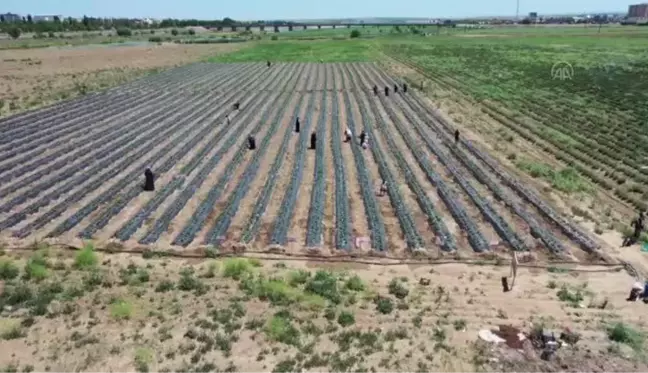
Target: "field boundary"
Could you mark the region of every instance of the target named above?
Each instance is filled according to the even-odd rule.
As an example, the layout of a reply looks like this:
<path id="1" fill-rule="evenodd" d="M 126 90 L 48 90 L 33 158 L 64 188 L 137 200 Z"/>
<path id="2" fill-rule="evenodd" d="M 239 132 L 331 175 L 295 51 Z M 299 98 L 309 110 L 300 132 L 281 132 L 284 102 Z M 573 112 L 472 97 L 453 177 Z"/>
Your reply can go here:
<path id="1" fill-rule="evenodd" d="M 450 259 L 434 259 L 412 258 L 405 259 L 390 257 L 378 257 L 355 255 L 338 255 L 327 257 L 316 254 L 279 253 L 275 249 L 238 252 L 216 252 L 204 253 L 199 250 L 189 251 L 161 250 L 153 250 L 146 248 L 126 249 L 108 245 L 104 247 L 94 247 L 94 251 L 109 254 L 140 254 L 150 258 L 197 259 L 250 258 L 273 261 L 304 261 L 328 263 L 342 263 L 385 266 L 410 265 L 424 265 L 433 266 L 453 264 L 461 264 L 479 266 L 486 266 L 507 267 L 511 265 L 511 260 L 501 258 L 467 259 L 456 258 Z M 625 269 L 631 277 L 638 277 L 634 268 L 630 263 L 624 261 L 620 263 L 576 263 L 568 261 L 554 261 L 546 264 L 539 264 L 519 263 L 518 268 L 539 269 L 556 269 L 557 271 L 594 273 L 599 272 L 617 272 Z M 39 249 L 37 244 L 28 246 L 5 247 L 7 251 L 22 252 L 33 252 Z M 55 244 L 47 246 L 60 250 L 75 251 L 81 250 L 85 247 L 69 244 Z M 582 267 L 595 268 L 599 269 L 586 269 Z"/>

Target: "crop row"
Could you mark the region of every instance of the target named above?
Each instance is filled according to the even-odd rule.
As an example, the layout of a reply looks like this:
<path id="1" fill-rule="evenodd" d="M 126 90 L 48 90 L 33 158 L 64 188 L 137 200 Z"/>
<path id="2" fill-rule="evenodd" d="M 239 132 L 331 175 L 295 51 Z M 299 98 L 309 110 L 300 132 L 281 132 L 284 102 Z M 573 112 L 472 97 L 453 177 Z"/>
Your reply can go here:
<path id="1" fill-rule="evenodd" d="M 269 203 L 274 190 L 279 172 L 283 164 L 288 148 L 290 137 L 284 137 L 277 155 L 272 165 L 259 196 L 255 202 L 253 210 L 243 229 L 241 237 L 241 241 L 248 243 L 254 239 L 258 233 L 260 227 L 261 219 Z M 303 104 L 305 95 L 303 96 L 298 105 L 300 110 Z M 309 73 L 309 78 L 303 80 L 311 80 L 314 75 Z M 294 115 L 297 118 L 299 110 L 295 110 Z M 309 105 L 307 110 L 311 110 L 313 105 Z M 299 135 L 299 141 L 303 137 Z M 312 104 L 312 98 L 309 102 Z"/>
<path id="2" fill-rule="evenodd" d="M 511 195 L 506 193 L 481 167 L 471 160 L 464 152 L 461 147 L 449 147 L 452 153 L 476 178 L 480 182 L 488 187 L 493 193 L 496 199 L 504 202 L 506 206 L 512 209 L 515 214 L 528 224 L 531 234 L 535 238 L 540 239 L 551 252 L 556 253 L 560 253 L 564 251 L 564 247 L 560 241 L 548 230 L 542 227 L 542 225 L 515 200 Z M 433 118 L 426 115 L 423 108 L 416 103 L 404 98 L 404 100 L 415 113 L 422 119 L 428 119 L 427 122 L 438 135 L 442 135 L 448 143 L 453 141 L 450 135 L 437 126 Z M 403 103 L 396 101 L 398 106 L 404 111 Z"/>
<path id="3" fill-rule="evenodd" d="M 488 155 L 474 146 L 470 141 L 460 140 L 465 149 L 484 164 L 519 196 L 542 212 L 544 216 L 560 228 L 563 233 L 582 247 L 585 251 L 593 251 L 601 247 L 591 237 L 580 229 L 575 224 L 556 212 L 551 206 L 540 198 L 537 194 L 514 177 L 502 170 L 498 163 Z M 530 217 L 529 213 L 523 210 L 521 206 L 512 203 L 509 199 L 504 199 L 505 203 L 511 207 L 529 224 L 533 236 L 542 240 L 551 251 L 557 252 L 562 250 L 561 243 L 546 230 L 540 227 L 536 220 Z M 430 118 L 440 125 L 433 128 L 436 132 L 443 132 L 448 139 L 455 129 L 440 115 L 425 105 L 416 94 L 401 97 L 411 107 L 418 107 L 426 112 Z M 477 166 L 473 167 L 467 166 L 474 174 L 478 174 Z M 460 160 L 466 157 L 458 156 Z M 539 229 L 533 229 L 537 225 Z"/>
<path id="4" fill-rule="evenodd" d="M 323 220 L 325 205 L 325 182 L 326 174 L 325 153 L 326 149 L 325 144 L 327 117 L 326 104 L 327 106 L 327 93 L 323 91 L 320 103 L 320 115 L 316 132 L 316 138 L 314 180 L 311 195 L 306 236 L 306 245 L 309 247 L 317 247 L 321 245 L 323 234 Z"/>
<path id="5" fill-rule="evenodd" d="M 398 185 L 397 181 L 389 169 L 385 156 L 377 142 L 372 123 L 376 120 L 375 113 L 371 112 L 371 116 L 367 110 L 366 105 L 359 101 L 358 104 L 365 131 L 373 143 L 370 148 L 379 170 L 382 180 L 392 187 L 388 187 L 387 192 L 392 206 L 404 235 L 407 245 L 410 250 L 421 250 L 424 246 L 423 240 L 414 223 L 409 210 L 404 202 L 400 190 L 394 186 Z M 361 93 L 357 99 L 363 98 Z M 349 73 L 345 68 L 344 72 Z"/>
<path id="6" fill-rule="evenodd" d="M 309 139 L 312 125 L 315 99 L 315 94 L 311 94 L 308 106 L 306 110 L 306 116 L 300 131 L 294 158 L 295 159 L 288 188 L 286 189 L 280 211 L 278 215 L 275 219 L 273 230 L 271 237 L 271 243 L 278 245 L 286 245 L 288 232 L 290 227 L 300 187 L 302 183 L 302 177 L 308 140 Z"/>
<path id="7" fill-rule="evenodd" d="M 351 147 L 357 172 L 358 181 L 361 188 L 364 207 L 371 240 L 371 246 L 378 251 L 383 252 L 387 250 L 387 241 L 383 217 L 378 206 L 374 193 L 373 182 L 367 170 L 367 167 L 361 147 L 356 146 Z M 354 118 L 349 94 L 346 91 L 343 93 L 346 112 L 347 125 L 353 134 L 359 133 Z M 347 79 L 343 77 L 343 82 Z"/>
<path id="8" fill-rule="evenodd" d="M 130 196 L 142 190 L 138 185 L 134 185 L 141 176 L 141 169 L 134 169 L 121 178 L 117 183 L 101 194 L 93 199 L 81 209 L 76 212 L 53 230 L 49 235 L 52 237 L 57 236 L 75 226 L 83 219 L 98 208 L 103 204 L 114 200 L 119 193 L 128 190 L 122 197 Z M 181 148 L 175 152 L 170 152 L 178 145 L 177 141 L 168 141 L 166 145 L 156 151 L 139 164 L 152 165 L 169 155 L 166 161 L 155 168 L 156 174 L 160 175 L 167 171 L 194 146 L 204 138 L 205 132 L 211 130 L 210 123 L 204 123 L 202 127 L 201 131 L 196 133 L 193 137 L 189 136 L 195 129 L 195 128 L 185 126 L 180 134 L 175 137 L 179 139 L 190 138 L 190 140 Z M 59 210 L 57 215 L 64 211 L 68 204 L 81 199 L 81 196 L 71 196 L 58 206 Z M 95 223 L 96 226 L 103 226 L 110 217 L 111 208 L 109 207 L 101 220 Z M 203 113 L 197 112 L 200 116 L 199 121 L 204 121 L 210 113 Z M 142 148 L 142 155 L 149 153 L 146 148 Z M 229 100 L 231 101 L 235 94 L 231 94 Z M 212 110 L 219 110 L 218 105 Z"/>
<path id="9" fill-rule="evenodd" d="M 133 199 L 140 193 L 140 189 L 135 185 L 116 203 L 115 203 L 98 218 L 94 221 L 84 230 L 80 233 L 83 237 L 90 238 L 97 230 L 101 229 Z M 124 240 L 129 238 L 128 233 L 132 233 L 143 224 L 144 221 L 165 199 L 154 198 L 143 208 L 149 212 L 146 214 L 139 214 L 133 219 L 126 223 L 126 227 L 122 233 L 125 233 L 117 237 Z M 221 148 L 217 154 L 218 158 L 214 157 L 198 174 L 189 184 L 185 190 L 190 190 L 193 195 L 194 188 L 198 188 L 218 162 L 227 149 Z M 162 234 L 166 229 L 171 220 L 180 210 L 185 204 L 180 203 L 187 194 L 183 192 L 173 205 L 166 211 L 164 216 L 169 216 L 172 212 L 176 212 L 167 220 L 161 219 L 155 222 L 154 230 L 158 234 Z M 208 123 L 206 127 L 195 135 L 191 141 L 185 144 L 179 153 L 178 160 L 194 148 L 199 142 L 203 140 L 208 133 L 214 131 Z M 225 105 L 215 107 L 210 111 L 202 115 L 202 118 L 208 118 L 214 114 L 218 114 L 217 123 L 221 123 L 225 115 L 224 110 L 227 110 L 230 105 L 236 99 L 236 94 L 231 94 L 224 103 Z M 222 139 L 226 132 L 230 131 L 231 123 L 228 127 L 224 125 L 220 131 L 214 134 L 214 136 L 202 150 L 195 154 L 189 162 L 189 165 L 196 164 L 196 160 L 200 158 L 210 150 L 206 148 L 209 144 Z M 175 165 L 168 162 L 169 166 L 156 167 L 156 172 L 159 176 Z M 253 112 L 258 106 L 248 107 L 248 111 Z M 237 115 L 235 122 L 245 123 Z M 248 118 L 251 113 L 246 113 L 243 119 Z M 269 78 L 266 84 L 269 84 Z M 181 186 L 176 183 L 176 186 Z"/>
<path id="10" fill-rule="evenodd" d="M 335 180 L 335 246 L 339 249 L 350 250 L 351 229 L 350 214 L 348 202 L 347 182 L 345 166 L 342 152 L 341 135 L 339 117 L 339 108 L 337 96 L 335 93 L 332 97 L 332 110 L 331 114 L 332 126 L 331 134 L 332 138 L 331 143 L 331 151 L 333 159 L 333 163 Z M 332 77 L 333 87 L 335 88 L 339 79 L 336 79 L 336 74 L 332 73 Z"/>
<path id="11" fill-rule="evenodd" d="M 244 160 L 245 154 L 249 151 L 246 143 L 239 143 L 239 148 L 227 165 L 223 173 L 216 184 L 210 189 L 206 197 L 200 204 L 180 233 L 174 238 L 173 245 L 186 246 L 192 242 L 205 223 L 205 222 L 214 209 L 215 205 L 230 182 L 237 168 Z M 263 112 L 261 118 L 251 132 L 253 134 L 258 133 L 276 107 L 285 109 L 291 97 L 287 95 L 275 105 L 271 104 L 269 108 Z M 140 243 L 151 243 L 150 239 L 157 240 L 158 231 L 151 231 L 147 235 Z M 270 137 L 277 131 L 278 123 L 274 121 L 265 137 Z M 238 140 L 235 133 L 231 138 L 233 144 Z M 267 147 L 267 139 L 264 138 L 263 144 Z M 263 152 L 260 148 L 257 152 Z M 275 97 L 277 100 L 280 96 Z"/>
<path id="12" fill-rule="evenodd" d="M 92 114 L 94 107 L 102 107 L 109 101 L 125 95 L 143 94 L 151 92 L 150 90 L 145 92 L 128 84 L 117 88 L 91 94 L 56 104 L 50 107 L 17 115 L 0 120 L 0 129 L 5 133 L 10 134 L 13 129 L 19 131 L 35 127 L 44 127 L 51 123 L 61 123 L 61 118 L 82 116 L 87 117 Z M 174 76 L 174 80 L 163 80 L 161 75 L 156 75 L 147 79 L 147 87 L 164 88 L 174 86 L 188 86 L 196 84 L 207 77 L 202 71 L 194 71 L 185 68 L 171 70 L 170 75 Z M 230 72 L 230 66 L 225 68 L 206 71 L 211 76 L 227 76 Z M 160 88 L 153 91 L 161 91 Z"/>
<path id="13" fill-rule="evenodd" d="M 261 159 L 268 147 L 271 139 L 277 129 L 281 125 L 281 121 L 283 116 L 283 111 L 278 110 L 275 116 L 270 132 L 264 136 L 261 145 L 255 153 L 234 190 L 235 191 L 226 202 L 226 206 L 222 213 L 217 217 L 212 227 L 210 228 L 204 241 L 205 244 L 217 244 L 220 240 L 224 238 L 243 198 L 246 196 L 253 181 L 256 177 L 258 172 Z M 280 151 L 285 149 L 293 133 L 291 125 L 287 125 L 285 130 Z M 291 118 L 292 119 L 298 115 L 304 100 L 303 96 L 294 108 Z M 283 157 L 283 154 L 278 154 L 277 157 Z"/>
<path id="14" fill-rule="evenodd" d="M 100 116 L 96 118 L 97 122 L 111 118 L 123 118 L 116 121 L 110 122 L 101 132 L 91 132 L 80 137 L 77 133 L 87 125 L 81 122 L 80 127 L 72 131 L 55 132 L 48 136 L 44 136 L 33 142 L 12 150 L 10 154 L 2 154 L 6 160 L 20 153 L 24 155 L 7 164 L 0 166 L 0 173 L 11 167 L 15 166 L 35 157 L 49 149 L 58 149 L 54 153 L 37 162 L 43 164 L 57 158 L 64 154 L 70 154 L 64 161 L 58 162 L 56 168 L 66 164 L 71 157 L 77 157 L 81 154 L 87 154 L 88 150 L 95 149 L 86 145 L 92 140 L 106 142 L 101 137 L 123 127 L 118 125 L 124 120 L 129 120 L 129 116 L 135 116 L 136 120 L 128 122 L 128 127 L 152 120 L 152 116 L 170 112 L 170 105 L 183 105 L 182 100 L 170 97 L 156 103 L 156 97 L 137 100 L 134 104 L 115 108 L 110 111 L 105 118 Z M 246 76 L 241 72 L 218 83 L 231 84 L 237 80 L 234 78 Z M 23 168 L 27 173 L 40 165 L 27 164 Z M 73 139 L 61 138 L 67 133 L 73 134 Z M 21 174 L 17 171 L 10 173 L 14 177 Z M 140 112 L 145 108 L 149 113 L 144 115 Z M 152 106 L 146 105 L 153 102 Z M 73 149 L 76 149 L 72 154 Z"/>
<path id="15" fill-rule="evenodd" d="M 236 126 L 226 141 L 212 157 L 198 171 L 189 183 L 155 223 L 147 235 L 144 239 L 156 240 L 159 235 L 165 231 L 170 223 L 180 212 L 194 195 L 198 191 L 209 175 L 224 156 L 240 137 L 240 133 L 246 128 L 247 124 L 259 110 L 267 110 L 278 98 L 278 96 L 269 101 L 267 93 L 260 92 L 250 97 L 250 101 L 255 103 L 247 109 L 245 114 L 236 118 L 233 122 Z M 215 135 L 212 140 L 221 141 L 229 129 L 225 128 Z M 193 164 L 199 162 L 200 152 L 188 164 Z M 118 239 L 125 240 L 131 236 L 117 236 Z M 137 222 L 139 226 L 143 222 Z"/>

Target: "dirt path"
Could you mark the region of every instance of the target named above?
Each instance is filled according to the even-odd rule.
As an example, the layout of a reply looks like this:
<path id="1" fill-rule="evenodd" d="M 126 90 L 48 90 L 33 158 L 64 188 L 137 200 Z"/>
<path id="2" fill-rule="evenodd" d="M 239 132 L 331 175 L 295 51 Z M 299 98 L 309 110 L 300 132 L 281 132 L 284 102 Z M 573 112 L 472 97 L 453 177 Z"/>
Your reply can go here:
<path id="1" fill-rule="evenodd" d="M 291 226 L 288 232 L 288 247 L 291 252 L 300 252 L 305 244 L 307 229 L 309 212 L 311 207 L 311 197 L 313 188 L 316 156 L 316 150 L 310 148 L 310 133 L 317 133 L 318 126 L 326 126 L 326 118 L 321 122 L 321 112 L 326 109 L 322 107 L 323 97 L 323 92 L 318 92 L 324 89 L 326 79 L 324 77 L 324 66 L 317 65 L 315 73 L 317 78 L 313 82 L 311 86 L 311 90 L 315 90 L 314 106 L 310 113 L 311 119 L 311 127 L 308 136 L 307 148 L 304 155 L 304 161 L 302 173 L 302 179 L 297 194 L 297 198 L 294 210 L 294 214 L 291 221 Z M 326 145 L 323 152 L 327 152 Z M 325 182 L 331 182 L 329 179 Z"/>
<path id="2" fill-rule="evenodd" d="M 337 219 L 335 206 L 336 204 L 336 193 L 335 170 L 333 160 L 333 156 L 331 144 L 335 141 L 341 141 L 339 138 L 333 139 L 333 120 L 332 116 L 333 106 L 333 101 L 336 100 L 336 94 L 327 90 L 326 95 L 327 106 L 323 109 L 325 113 L 326 138 L 323 144 L 325 147 L 325 166 L 326 170 L 325 183 L 325 200 L 323 224 L 324 225 L 323 232 L 324 233 L 323 242 L 324 247 L 335 248 L 336 244 L 335 235 Z M 327 66 L 329 81 L 332 74 L 332 70 L 328 64 Z"/>

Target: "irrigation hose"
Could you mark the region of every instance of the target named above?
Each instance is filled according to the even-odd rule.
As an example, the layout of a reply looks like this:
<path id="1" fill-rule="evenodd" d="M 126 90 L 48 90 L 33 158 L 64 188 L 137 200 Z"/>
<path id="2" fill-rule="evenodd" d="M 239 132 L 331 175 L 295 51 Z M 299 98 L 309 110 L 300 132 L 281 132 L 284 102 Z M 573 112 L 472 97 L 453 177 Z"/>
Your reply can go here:
<path id="1" fill-rule="evenodd" d="M 305 261 L 327 263 L 344 263 L 383 266 L 414 265 L 424 265 L 433 266 L 453 264 L 462 264 L 480 266 L 510 266 L 511 261 L 506 259 L 449 259 L 409 258 L 405 259 L 386 256 L 377 256 L 375 260 L 370 260 L 366 256 L 362 257 L 358 255 L 344 254 L 327 257 L 315 254 L 280 253 L 275 249 L 238 252 L 219 252 L 207 255 L 198 252 L 158 251 L 135 249 L 96 247 L 95 251 L 111 254 L 136 254 L 143 255 L 148 253 L 152 257 L 165 257 L 177 259 L 207 259 L 230 258 L 252 258 L 273 261 Z M 619 264 L 611 263 L 581 263 L 565 261 L 555 261 L 545 264 L 537 264 L 519 263 L 517 267 L 535 269 L 547 269 L 554 268 L 563 269 L 570 272 L 596 273 L 605 272 L 616 272 L 625 269 L 629 272 L 635 269 L 627 262 Z M 82 248 L 68 244 L 53 244 L 48 247 L 74 251 L 80 250 Z M 20 246 L 8 248 L 9 251 L 18 251 L 33 252 L 35 246 Z M 600 269 L 573 268 L 569 267 L 562 268 L 557 265 L 565 265 L 583 267 L 605 267 Z"/>

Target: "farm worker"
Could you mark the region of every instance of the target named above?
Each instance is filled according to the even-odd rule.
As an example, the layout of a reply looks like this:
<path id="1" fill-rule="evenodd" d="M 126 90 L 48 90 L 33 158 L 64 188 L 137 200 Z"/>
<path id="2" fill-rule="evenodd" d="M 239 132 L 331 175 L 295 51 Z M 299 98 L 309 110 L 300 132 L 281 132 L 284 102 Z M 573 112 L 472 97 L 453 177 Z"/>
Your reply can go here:
<path id="1" fill-rule="evenodd" d="M 408 89 L 407 83 L 403 83 L 403 92 L 406 93 L 407 93 L 407 89 Z"/>
<path id="2" fill-rule="evenodd" d="M 385 96 L 389 96 L 389 87 L 385 86 L 387 87 L 384 88 Z"/>
<path id="3" fill-rule="evenodd" d="M 635 244 L 639 239 L 642 232 L 644 228 L 644 216 L 643 211 L 640 211 L 638 217 L 634 219 L 631 223 L 631 225 L 634 229 L 633 235 L 627 238 L 624 241 L 622 246 L 629 246 Z"/>
<path id="4" fill-rule="evenodd" d="M 352 138 L 352 134 L 351 130 L 347 127 L 345 131 L 345 138 L 344 142 L 350 142 Z"/>
<path id="5" fill-rule="evenodd" d="M 300 124 L 299 117 L 296 118 L 295 127 L 295 132 L 300 132 Z"/>
<path id="6" fill-rule="evenodd" d="M 315 149 L 316 147 L 316 134 L 314 131 L 311 135 L 310 140 L 310 145 L 311 149 Z"/>
<path id="7" fill-rule="evenodd" d="M 144 191 L 153 191 L 155 190 L 154 181 L 154 175 L 150 168 L 146 168 L 145 173 L 145 180 Z"/>
<path id="8" fill-rule="evenodd" d="M 394 93 L 398 93 L 398 88 L 397 84 L 394 84 Z"/>
<path id="9" fill-rule="evenodd" d="M 237 102 L 233 105 L 235 110 L 239 110 L 240 104 L 241 103 Z"/>
<path id="10" fill-rule="evenodd" d="M 267 67 L 270 67 L 271 66 L 271 62 L 269 61 L 267 61 Z"/>
<path id="11" fill-rule="evenodd" d="M 254 136 L 250 135 L 249 134 L 248 141 L 248 146 L 250 150 L 252 150 L 256 149 L 256 144 Z"/>
<path id="12" fill-rule="evenodd" d="M 229 115 L 226 115 L 226 119 L 228 126 L 230 124 L 230 120 Z"/>
<path id="13" fill-rule="evenodd" d="M 460 133 L 458 129 L 456 130 L 455 130 L 454 134 L 455 144 L 458 143 L 459 139 L 459 137 Z"/>
<path id="14" fill-rule="evenodd" d="M 377 97 L 378 93 L 378 89 L 377 85 L 374 85 L 373 88 L 374 95 L 376 95 Z"/>
<path id="15" fill-rule="evenodd" d="M 387 188 L 387 184 L 385 180 L 382 180 L 382 181 L 379 192 L 379 196 L 383 196 L 387 193 L 388 189 Z"/>
<path id="16" fill-rule="evenodd" d="M 365 141 L 367 137 L 366 132 L 363 130 L 360 135 L 359 137 L 360 139 L 360 144 L 362 145 Z"/>

